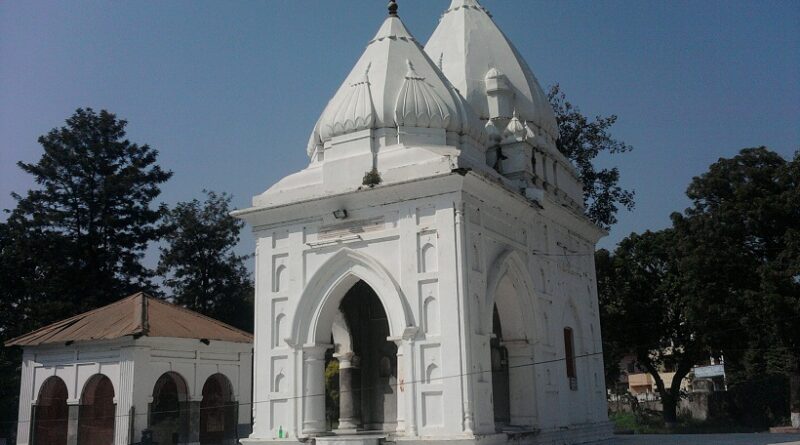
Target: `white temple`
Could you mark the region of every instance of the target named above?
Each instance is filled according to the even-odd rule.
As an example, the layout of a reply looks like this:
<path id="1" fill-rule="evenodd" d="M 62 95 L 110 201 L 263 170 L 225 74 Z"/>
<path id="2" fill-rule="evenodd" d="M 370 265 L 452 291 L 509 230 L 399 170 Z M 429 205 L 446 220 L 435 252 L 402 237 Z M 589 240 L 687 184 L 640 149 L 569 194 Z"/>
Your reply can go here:
<path id="1" fill-rule="evenodd" d="M 424 49 L 404 26 L 392 0 L 388 16 L 318 120 L 308 142 L 309 167 L 286 177 L 253 199 L 253 207 L 234 213 L 252 225 L 256 238 L 256 312 L 253 431 L 246 444 L 306 441 L 359 443 L 453 441 L 459 442 L 565 444 L 594 442 L 611 436 L 607 417 L 593 253 L 597 240 L 605 234 L 583 215 L 582 187 L 573 166 L 555 147 L 558 130 L 553 111 L 530 68 L 477 0 L 453 0 Z M 326 385 L 339 396 L 327 398 Z"/>

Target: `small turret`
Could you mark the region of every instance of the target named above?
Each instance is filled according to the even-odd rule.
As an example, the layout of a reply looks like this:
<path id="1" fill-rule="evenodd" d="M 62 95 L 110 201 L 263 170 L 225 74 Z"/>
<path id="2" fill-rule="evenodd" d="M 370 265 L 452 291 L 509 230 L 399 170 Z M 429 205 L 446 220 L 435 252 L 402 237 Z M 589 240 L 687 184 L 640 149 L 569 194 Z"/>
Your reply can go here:
<path id="1" fill-rule="evenodd" d="M 525 141 L 526 137 L 526 128 L 520 120 L 516 111 L 514 109 L 512 117 L 505 129 L 503 135 L 502 143 L 505 144 Z"/>
<path id="2" fill-rule="evenodd" d="M 500 119 L 507 120 L 510 114 L 513 104 L 514 97 L 512 88 L 506 76 L 501 72 L 495 68 L 491 68 L 486 74 L 484 79 L 488 104 L 489 119 Z"/>

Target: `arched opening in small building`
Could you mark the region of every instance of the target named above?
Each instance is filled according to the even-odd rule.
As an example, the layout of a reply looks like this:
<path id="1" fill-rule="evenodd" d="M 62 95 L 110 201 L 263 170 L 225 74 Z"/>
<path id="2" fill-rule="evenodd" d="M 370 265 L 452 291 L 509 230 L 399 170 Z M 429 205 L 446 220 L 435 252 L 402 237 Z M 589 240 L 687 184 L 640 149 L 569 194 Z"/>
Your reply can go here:
<path id="1" fill-rule="evenodd" d="M 509 369 L 508 351 L 503 344 L 503 337 L 502 326 L 496 303 L 493 308 L 493 321 L 492 325 L 493 335 L 490 342 L 491 359 L 493 403 L 495 427 L 499 429 L 509 425 L 511 421 Z"/>
<path id="2" fill-rule="evenodd" d="M 199 438 L 200 444 L 217 445 L 236 443 L 237 436 L 236 427 L 237 408 L 231 383 L 223 374 L 217 373 L 207 379 L 202 390 L 202 400 L 200 406 Z"/>
<path id="3" fill-rule="evenodd" d="M 81 404 L 79 414 L 78 442 L 82 445 L 111 445 L 114 441 L 115 415 L 114 390 L 111 380 L 106 375 L 96 374 L 85 385 L 81 399 Z"/>
<path id="4" fill-rule="evenodd" d="M 531 321 L 525 314 L 529 314 L 530 295 L 524 283 L 519 280 L 515 280 L 513 274 L 507 273 L 499 281 L 495 290 L 492 317 L 492 327 L 493 337 L 490 342 L 494 417 L 496 431 L 529 431 L 537 424 L 537 412 L 535 392 L 536 380 L 533 357 L 533 350 L 529 341 L 534 331 Z"/>
<path id="5" fill-rule="evenodd" d="M 174 372 L 168 372 L 161 375 L 154 385 L 153 394 L 153 400 L 149 408 L 149 424 L 154 442 L 160 445 L 176 445 L 185 441 L 188 436 L 189 430 L 187 399 L 187 386 L 184 379 L 178 374 Z"/>
<path id="6" fill-rule="evenodd" d="M 344 296 L 339 306 L 341 325 L 334 324 L 332 336 L 335 348 L 326 355 L 326 414 L 329 427 L 339 433 L 347 433 L 359 430 L 378 431 L 395 431 L 397 426 L 397 345 L 387 339 L 390 333 L 387 315 L 381 302 L 374 290 L 365 281 L 358 281 Z"/>
<path id="7" fill-rule="evenodd" d="M 33 412 L 33 437 L 32 444 L 37 445 L 67 445 L 69 411 L 67 404 L 68 391 L 65 383 L 58 377 L 53 376 L 47 379 L 43 384 L 39 392 L 37 403 Z"/>

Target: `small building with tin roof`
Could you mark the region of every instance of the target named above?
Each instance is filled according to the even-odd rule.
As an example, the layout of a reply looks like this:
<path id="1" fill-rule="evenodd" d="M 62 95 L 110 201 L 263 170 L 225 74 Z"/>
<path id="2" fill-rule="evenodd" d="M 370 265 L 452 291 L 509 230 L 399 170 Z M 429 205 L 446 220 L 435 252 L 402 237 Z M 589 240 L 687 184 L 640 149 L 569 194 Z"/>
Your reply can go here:
<path id="1" fill-rule="evenodd" d="M 46 326 L 6 342 L 6 346 L 23 347 L 17 444 L 22 445 L 121 445 L 141 442 L 143 431 L 150 430 L 153 441 L 161 445 L 178 444 L 233 444 L 251 432 L 252 335 L 219 321 L 142 293 L 137 293 L 108 305 Z"/>

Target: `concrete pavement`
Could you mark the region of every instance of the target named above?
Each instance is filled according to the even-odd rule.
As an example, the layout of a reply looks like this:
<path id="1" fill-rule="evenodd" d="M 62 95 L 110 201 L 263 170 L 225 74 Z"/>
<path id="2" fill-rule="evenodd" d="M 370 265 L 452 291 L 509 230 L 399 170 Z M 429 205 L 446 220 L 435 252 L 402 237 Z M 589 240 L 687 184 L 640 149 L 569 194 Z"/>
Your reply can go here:
<path id="1" fill-rule="evenodd" d="M 665 435 L 615 435 L 615 445 L 800 445 L 800 435 L 796 434 L 745 433 L 738 434 L 687 434 Z"/>

